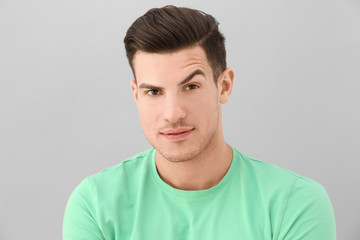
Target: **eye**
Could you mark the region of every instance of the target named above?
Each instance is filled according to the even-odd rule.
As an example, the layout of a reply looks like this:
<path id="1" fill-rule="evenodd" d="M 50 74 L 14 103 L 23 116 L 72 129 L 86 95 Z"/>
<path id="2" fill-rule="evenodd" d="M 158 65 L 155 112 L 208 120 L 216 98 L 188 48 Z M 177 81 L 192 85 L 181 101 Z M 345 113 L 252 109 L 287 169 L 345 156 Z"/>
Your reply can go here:
<path id="1" fill-rule="evenodd" d="M 185 90 L 192 90 L 198 88 L 199 88 L 199 86 L 195 84 L 190 84 L 186 86 Z"/>
<path id="2" fill-rule="evenodd" d="M 156 89 L 150 89 L 152 90 L 147 90 L 145 93 L 145 94 L 153 96 L 158 95 L 160 91 Z"/>

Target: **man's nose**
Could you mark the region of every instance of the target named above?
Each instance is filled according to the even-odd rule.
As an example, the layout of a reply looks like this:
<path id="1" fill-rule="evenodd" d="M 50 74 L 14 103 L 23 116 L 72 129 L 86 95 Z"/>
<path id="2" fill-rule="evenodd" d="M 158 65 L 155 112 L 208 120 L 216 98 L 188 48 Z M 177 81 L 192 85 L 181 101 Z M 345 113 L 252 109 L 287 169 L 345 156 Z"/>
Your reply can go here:
<path id="1" fill-rule="evenodd" d="M 165 102 L 163 110 L 163 116 L 165 120 L 172 123 L 176 123 L 182 120 L 186 117 L 186 113 L 184 103 L 178 96 L 167 96 L 165 100 Z"/>

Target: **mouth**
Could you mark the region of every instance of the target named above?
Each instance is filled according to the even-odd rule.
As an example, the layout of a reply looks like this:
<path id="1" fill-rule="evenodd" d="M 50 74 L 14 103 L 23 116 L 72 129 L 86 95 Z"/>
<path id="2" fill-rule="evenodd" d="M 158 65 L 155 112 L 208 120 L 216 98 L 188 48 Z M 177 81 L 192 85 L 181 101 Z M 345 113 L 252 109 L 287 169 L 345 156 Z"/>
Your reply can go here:
<path id="1" fill-rule="evenodd" d="M 187 136 L 191 134 L 194 129 L 195 128 L 190 128 L 192 129 L 170 129 L 160 132 L 160 134 L 169 140 L 182 140 L 186 138 Z"/>

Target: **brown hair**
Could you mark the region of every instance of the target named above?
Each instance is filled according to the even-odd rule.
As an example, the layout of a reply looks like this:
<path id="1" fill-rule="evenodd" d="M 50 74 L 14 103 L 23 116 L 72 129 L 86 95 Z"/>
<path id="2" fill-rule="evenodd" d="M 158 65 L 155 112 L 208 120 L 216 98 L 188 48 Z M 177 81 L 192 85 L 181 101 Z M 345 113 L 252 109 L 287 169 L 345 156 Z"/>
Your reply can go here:
<path id="1" fill-rule="evenodd" d="M 127 58 L 134 74 L 133 61 L 136 52 L 140 50 L 145 52 L 154 53 L 160 53 L 171 52 L 198 45 L 202 47 L 212 68 L 215 83 L 218 77 L 226 67 L 226 54 L 224 42 L 224 36 L 218 31 L 218 23 L 214 17 L 198 10 L 188 8 L 171 6 L 166 6 L 161 8 L 155 8 L 151 9 L 142 16 L 137 19 L 129 28 L 124 39 Z"/>

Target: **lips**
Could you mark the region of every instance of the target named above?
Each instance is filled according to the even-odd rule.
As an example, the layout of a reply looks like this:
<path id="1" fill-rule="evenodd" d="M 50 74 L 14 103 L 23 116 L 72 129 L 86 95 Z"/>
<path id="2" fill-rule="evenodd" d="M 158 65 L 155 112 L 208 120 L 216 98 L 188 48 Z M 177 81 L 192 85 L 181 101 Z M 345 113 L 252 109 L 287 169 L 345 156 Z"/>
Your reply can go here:
<path id="1" fill-rule="evenodd" d="M 161 134 L 168 134 L 166 135 L 170 134 L 169 135 L 175 134 L 174 135 L 183 133 L 184 132 L 190 131 L 194 128 L 177 128 L 175 129 L 171 129 L 163 130 L 162 129 Z"/>
<path id="2" fill-rule="evenodd" d="M 194 129 L 192 128 L 179 128 L 177 129 L 172 129 L 164 130 L 160 132 L 162 136 L 163 136 L 170 140 L 181 140 L 185 138 L 190 134 L 191 134 Z"/>

